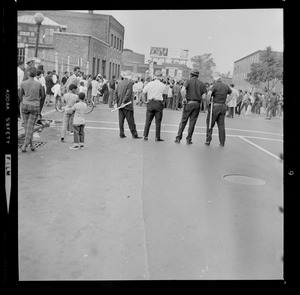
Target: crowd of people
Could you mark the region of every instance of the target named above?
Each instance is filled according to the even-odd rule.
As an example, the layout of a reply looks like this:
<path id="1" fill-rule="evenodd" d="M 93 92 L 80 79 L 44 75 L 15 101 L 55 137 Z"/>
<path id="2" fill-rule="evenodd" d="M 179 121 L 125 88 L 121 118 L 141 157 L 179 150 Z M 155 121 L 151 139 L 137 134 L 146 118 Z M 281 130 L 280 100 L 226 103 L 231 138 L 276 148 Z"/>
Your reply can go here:
<path id="1" fill-rule="evenodd" d="M 95 103 L 99 103 L 108 104 L 108 108 L 115 108 L 118 102 L 118 93 L 117 89 L 123 82 L 125 74 L 118 81 L 115 75 L 109 80 L 99 74 L 94 76 L 88 75 L 81 71 L 80 67 L 75 66 L 72 72 L 65 71 L 61 79 L 55 70 L 49 71 L 45 74 L 43 65 L 35 65 L 35 58 L 28 60 L 26 69 L 23 61 L 18 60 L 18 117 L 23 119 L 23 125 L 25 129 L 25 139 L 22 151 L 26 151 L 27 146 L 32 144 L 33 128 L 35 124 L 40 124 L 42 117 L 42 110 L 44 105 L 49 106 L 59 97 L 63 97 L 67 104 L 64 114 L 61 136 L 63 142 L 67 132 L 76 136 L 76 141 L 72 148 L 83 147 L 83 143 L 78 141 L 78 128 L 74 127 L 75 105 L 79 100 L 84 103 L 84 99 L 93 99 Z M 232 119 L 236 115 L 240 115 L 244 109 L 244 115 L 259 114 L 264 113 L 267 119 L 277 116 L 281 118 L 283 111 L 283 95 L 273 92 L 269 94 L 256 92 L 236 90 L 233 83 L 229 87 L 231 91 L 225 104 L 226 108 L 227 117 Z M 176 110 L 183 111 L 185 106 L 184 99 L 182 92 L 186 84 L 189 79 L 178 81 L 168 78 L 160 77 L 162 95 L 161 104 L 163 109 Z M 149 101 L 146 94 L 147 85 L 157 79 L 149 77 L 145 79 L 139 77 L 134 80 L 132 74 L 128 80 L 132 81 L 126 87 L 130 86 L 133 99 L 132 104 L 148 107 Z M 199 112 L 209 112 L 209 107 L 207 99 L 199 99 Z M 215 80 L 213 83 L 203 83 L 201 92 L 206 93 L 214 87 Z M 80 129 L 80 135 L 84 131 Z M 79 98 L 79 93 L 82 93 Z M 83 114 L 81 110 L 82 118 Z"/>

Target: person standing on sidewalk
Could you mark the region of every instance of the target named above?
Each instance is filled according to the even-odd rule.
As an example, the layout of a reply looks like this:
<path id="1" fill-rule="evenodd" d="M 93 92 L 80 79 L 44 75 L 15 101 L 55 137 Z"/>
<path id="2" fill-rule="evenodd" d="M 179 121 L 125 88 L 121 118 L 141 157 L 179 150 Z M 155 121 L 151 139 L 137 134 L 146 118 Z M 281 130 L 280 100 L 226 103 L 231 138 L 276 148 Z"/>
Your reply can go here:
<path id="1" fill-rule="evenodd" d="M 163 95 L 166 88 L 165 84 L 161 82 L 162 77 L 162 73 L 159 69 L 155 73 L 155 80 L 150 82 L 144 87 L 143 92 L 145 94 L 147 103 L 146 120 L 144 128 L 144 140 L 148 140 L 148 136 L 152 120 L 155 116 L 156 129 L 155 136 L 155 141 L 165 141 L 160 137 L 161 127 L 161 123 L 163 115 Z"/>
<path id="2" fill-rule="evenodd" d="M 218 72 L 213 72 L 212 76 L 215 82 L 208 92 L 208 101 L 210 101 L 212 96 L 212 108 L 210 106 L 208 112 L 206 122 L 207 126 L 206 133 L 206 140 L 205 144 L 209 146 L 212 139 L 213 127 L 217 121 L 219 132 L 219 136 L 220 146 L 224 147 L 225 143 L 225 117 L 227 108 L 225 102 L 226 104 L 227 94 L 231 94 L 232 90 L 228 85 L 221 82 L 221 74 Z"/>
<path id="3" fill-rule="evenodd" d="M 26 149 L 29 144 L 31 145 L 31 150 L 33 151 L 36 149 L 33 145 L 33 138 L 34 126 L 40 112 L 40 100 L 43 95 L 43 91 L 42 86 L 40 82 L 34 80 L 35 75 L 36 77 L 37 71 L 35 68 L 31 68 L 28 72 L 29 78 L 21 83 L 21 96 L 23 99 L 22 107 L 21 110 L 24 123 L 25 135 L 24 143 L 22 147 L 22 152 L 26 152 Z"/>
<path id="4" fill-rule="evenodd" d="M 207 88 L 205 84 L 198 79 L 199 75 L 199 70 L 193 69 L 190 73 L 190 79 L 185 82 L 181 90 L 181 94 L 183 98 L 183 102 L 184 106 L 182 116 L 175 142 L 179 144 L 182 137 L 183 132 L 188 121 L 189 120 L 188 134 L 186 138 L 186 144 L 192 144 L 192 137 L 194 130 L 200 111 L 200 106 L 201 100 L 206 98 Z"/>
<path id="5" fill-rule="evenodd" d="M 132 80 L 132 74 L 129 70 L 123 76 L 124 78 L 117 86 L 114 93 L 114 104 L 117 104 L 117 108 L 129 102 L 132 103 L 118 110 L 119 114 L 119 134 L 120 138 L 125 138 L 124 127 L 124 123 L 125 117 L 129 127 L 133 139 L 138 139 L 143 138 L 138 136 L 138 135 L 134 118 L 133 97 L 133 86 L 134 82 Z"/>
<path id="6" fill-rule="evenodd" d="M 239 90 L 239 94 L 237 98 L 236 107 L 236 114 L 240 115 L 241 111 L 241 107 L 243 96 L 242 90 Z"/>

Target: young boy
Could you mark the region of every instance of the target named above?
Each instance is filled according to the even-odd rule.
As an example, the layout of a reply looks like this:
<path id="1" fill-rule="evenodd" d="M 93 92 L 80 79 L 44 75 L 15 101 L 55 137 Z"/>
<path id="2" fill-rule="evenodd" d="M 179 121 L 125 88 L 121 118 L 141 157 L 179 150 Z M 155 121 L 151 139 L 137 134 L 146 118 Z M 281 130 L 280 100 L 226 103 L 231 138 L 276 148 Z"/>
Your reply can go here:
<path id="1" fill-rule="evenodd" d="M 70 150 L 71 149 L 77 150 L 81 148 L 82 150 L 84 147 L 84 131 L 85 123 L 84 114 L 87 107 L 86 103 L 84 101 L 85 97 L 85 93 L 80 93 L 78 94 L 79 102 L 74 105 L 73 108 L 75 111 L 73 123 L 74 135 L 74 142 L 72 146 L 70 146 Z"/>
<path id="2" fill-rule="evenodd" d="M 63 117 L 63 124 L 61 132 L 61 136 L 60 141 L 63 143 L 66 136 L 66 132 L 69 131 L 70 134 L 73 134 L 73 125 L 74 111 L 73 107 L 78 100 L 77 90 L 77 86 L 74 84 L 70 84 L 69 87 L 69 92 L 64 95 L 64 99 L 66 100 L 66 105 Z"/>

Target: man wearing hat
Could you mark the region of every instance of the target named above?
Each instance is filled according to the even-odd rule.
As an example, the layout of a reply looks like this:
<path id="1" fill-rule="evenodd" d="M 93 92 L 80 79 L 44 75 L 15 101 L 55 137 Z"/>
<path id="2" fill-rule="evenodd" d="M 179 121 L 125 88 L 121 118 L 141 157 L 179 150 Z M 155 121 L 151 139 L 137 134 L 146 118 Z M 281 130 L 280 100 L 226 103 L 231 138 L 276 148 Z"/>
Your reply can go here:
<path id="1" fill-rule="evenodd" d="M 219 72 L 215 72 L 211 75 L 215 82 L 208 92 L 207 100 L 211 102 L 211 106 L 207 114 L 207 118 L 206 122 L 207 126 L 206 133 L 206 140 L 205 144 L 209 146 L 212 139 L 212 133 L 215 122 L 217 122 L 219 131 L 219 136 L 220 146 L 225 146 L 225 117 L 227 108 L 226 103 L 227 95 L 231 93 L 232 91 L 228 85 L 221 82 L 221 75 Z"/>
<path id="2" fill-rule="evenodd" d="M 40 62 L 40 60 L 37 60 L 39 59 L 32 57 L 34 58 L 28 58 L 27 63 L 26 61 L 27 66 L 24 72 L 23 82 L 24 81 L 29 79 L 29 75 L 28 73 L 31 68 L 35 68 L 35 64 L 36 62 Z"/>
<path id="3" fill-rule="evenodd" d="M 124 107 L 119 109 L 119 120 L 120 138 L 125 138 L 124 129 L 124 121 L 126 117 L 126 119 L 130 130 L 132 134 L 132 139 L 139 139 L 143 137 L 139 137 L 137 132 L 134 118 L 133 101 L 133 87 L 132 74 L 130 71 L 126 71 L 123 75 L 124 79 L 117 85 L 114 94 L 114 104 L 117 103 L 117 108 L 129 102 L 132 103 Z"/>
<path id="4" fill-rule="evenodd" d="M 183 102 L 184 106 L 181 120 L 179 127 L 178 133 L 175 140 L 176 143 L 180 143 L 181 138 L 182 140 L 182 135 L 188 120 L 189 122 L 188 134 L 186 138 L 186 144 L 192 144 L 192 137 L 194 130 L 199 114 L 200 110 L 200 106 L 201 100 L 206 98 L 207 89 L 205 83 L 204 83 L 198 79 L 199 71 L 194 68 L 190 73 L 190 79 L 185 82 L 181 90 L 181 94 L 183 98 Z"/>
<path id="5" fill-rule="evenodd" d="M 165 141 L 160 137 L 161 127 L 161 123 L 163 115 L 163 95 L 165 88 L 165 84 L 161 82 L 162 77 L 162 73 L 159 69 L 155 73 L 155 79 L 147 84 L 144 88 L 143 92 L 146 98 L 147 103 L 146 120 L 144 130 L 144 140 L 148 140 L 148 136 L 152 120 L 155 116 L 156 129 L 155 138 L 156 141 Z"/>

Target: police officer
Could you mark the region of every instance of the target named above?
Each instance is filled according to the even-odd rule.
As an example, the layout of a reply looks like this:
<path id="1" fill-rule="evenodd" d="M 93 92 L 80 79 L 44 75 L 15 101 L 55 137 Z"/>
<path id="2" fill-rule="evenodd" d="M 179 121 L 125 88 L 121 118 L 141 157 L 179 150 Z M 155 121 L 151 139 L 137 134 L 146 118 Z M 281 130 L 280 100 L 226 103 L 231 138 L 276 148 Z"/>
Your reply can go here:
<path id="1" fill-rule="evenodd" d="M 200 110 L 200 106 L 201 100 L 206 98 L 207 89 L 205 83 L 204 83 L 198 79 L 199 71 L 195 69 L 190 72 L 190 79 L 185 82 L 181 90 L 181 94 L 183 98 L 183 103 L 184 105 L 181 121 L 179 125 L 179 129 L 175 141 L 178 144 L 182 138 L 182 134 L 189 119 L 189 123 L 188 134 L 186 138 L 186 144 L 192 144 L 192 137 L 194 130 L 199 114 Z"/>
<path id="2" fill-rule="evenodd" d="M 162 77 L 162 73 L 159 69 L 155 73 L 155 79 L 147 84 L 144 88 L 143 92 L 146 98 L 147 103 L 146 120 L 144 128 L 144 140 L 148 140 L 148 136 L 152 120 L 155 116 L 156 129 L 155 138 L 156 141 L 165 141 L 160 137 L 161 123 L 163 115 L 163 95 L 165 88 L 165 84 L 161 82 Z"/>
<path id="3" fill-rule="evenodd" d="M 213 105 L 210 105 L 208 113 L 206 122 L 207 126 L 206 133 L 206 140 L 205 144 L 209 146 L 212 139 L 212 133 L 215 122 L 217 122 L 219 131 L 219 136 L 220 146 L 225 146 L 225 121 L 226 109 L 227 109 L 226 105 L 227 95 L 231 93 L 232 91 L 228 85 L 221 82 L 221 75 L 219 72 L 215 72 L 211 75 L 215 82 L 208 92 L 207 99 Z M 212 109 L 212 114 L 210 113 Z"/>

